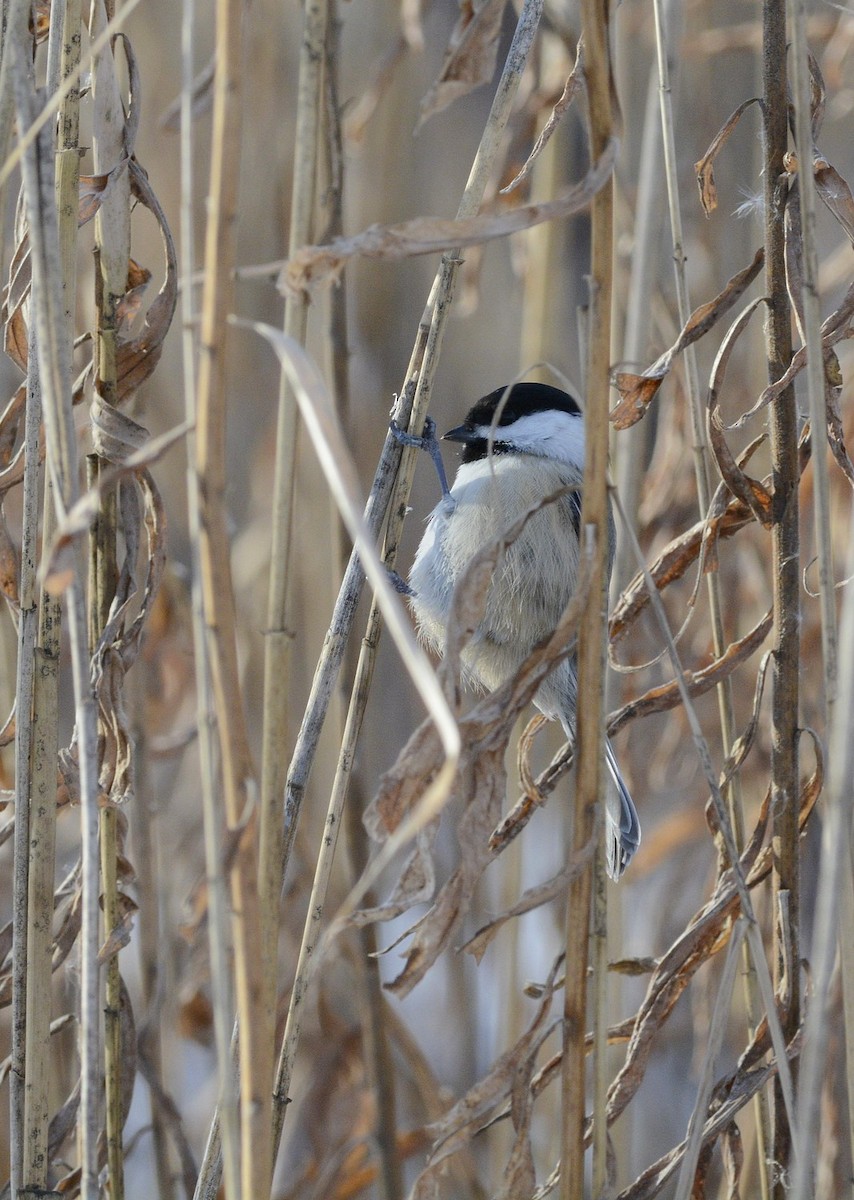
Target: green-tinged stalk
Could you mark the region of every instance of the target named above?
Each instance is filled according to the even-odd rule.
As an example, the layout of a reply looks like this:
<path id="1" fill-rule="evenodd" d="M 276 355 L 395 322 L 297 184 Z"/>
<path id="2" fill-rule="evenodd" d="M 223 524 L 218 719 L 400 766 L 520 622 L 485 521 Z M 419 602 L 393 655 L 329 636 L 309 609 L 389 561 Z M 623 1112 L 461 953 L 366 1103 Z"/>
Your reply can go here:
<path id="1" fill-rule="evenodd" d="M 182 77 L 180 145 L 181 168 L 180 239 L 181 251 L 182 360 L 186 417 L 188 426 L 188 520 L 193 559 L 192 584 L 193 640 L 196 682 L 197 721 L 203 814 L 204 844 L 209 920 L 209 948 L 219 1096 L 196 1189 L 196 1198 L 215 1195 L 223 1172 L 226 1197 L 238 1197 L 240 1185 L 240 1137 L 236 1073 L 236 1047 L 227 884 L 221 846 L 224 818 L 215 753 L 216 725 L 212 704 L 199 555 L 201 518 L 199 493 L 194 472 L 196 455 L 196 367 L 197 337 L 195 271 L 195 240 L 193 166 L 193 113 L 195 0 L 184 0 L 182 23 Z"/>

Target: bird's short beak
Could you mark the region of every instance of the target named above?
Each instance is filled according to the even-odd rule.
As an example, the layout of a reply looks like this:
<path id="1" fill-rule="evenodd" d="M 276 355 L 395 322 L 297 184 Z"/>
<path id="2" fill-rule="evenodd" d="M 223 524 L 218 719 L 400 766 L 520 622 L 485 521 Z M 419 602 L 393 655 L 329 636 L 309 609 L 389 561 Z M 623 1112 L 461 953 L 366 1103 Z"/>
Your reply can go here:
<path id="1" fill-rule="evenodd" d="M 447 440 L 460 443 L 468 443 L 479 440 L 482 435 L 465 425 L 460 425 L 443 434 L 442 440 Z"/>

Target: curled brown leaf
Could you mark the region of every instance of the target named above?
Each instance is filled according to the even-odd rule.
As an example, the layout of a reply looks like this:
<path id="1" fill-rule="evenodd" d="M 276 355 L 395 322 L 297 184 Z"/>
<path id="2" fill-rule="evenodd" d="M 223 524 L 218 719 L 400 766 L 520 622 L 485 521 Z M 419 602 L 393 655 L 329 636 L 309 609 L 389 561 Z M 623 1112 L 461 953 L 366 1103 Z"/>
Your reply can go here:
<path id="1" fill-rule="evenodd" d="M 705 213 L 708 217 L 717 206 L 717 193 L 714 176 L 714 163 L 717 156 L 724 147 L 743 113 L 753 104 L 762 105 L 762 99 L 755 97 L 743 102 L 730 116 L 716 135 L 703 156 L 695 165 L 701 203 Z"/>
<path id="2" fill-rule="evenodd" d="M 440 74 L 422 101 L 418 129 L 432 116 L 477 87 L 490 82 L 494 74 L 497 58 L 498 43 L 506 0 L 461 0 L 459 15 L 451 33 Z"/>

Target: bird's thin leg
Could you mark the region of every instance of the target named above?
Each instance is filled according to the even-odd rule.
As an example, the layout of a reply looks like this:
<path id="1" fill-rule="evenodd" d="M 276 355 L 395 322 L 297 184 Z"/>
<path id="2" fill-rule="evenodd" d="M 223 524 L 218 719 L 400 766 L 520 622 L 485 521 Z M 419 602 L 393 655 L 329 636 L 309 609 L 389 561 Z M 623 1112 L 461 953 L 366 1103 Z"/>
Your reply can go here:
<path id="1" fill-rule="evenodd" d="M 450 492 L 445 471 L 438 439 L 436 435 L 436 422 L 430 417 L 426 417 L 423 433 L 419 436 L 412 434 L 400 427 L 393 418 L 389 427 L 393 436 L 402 445 L 424 450 L 431 456 L 438 475 L 443 497 L 448 496 Z"/>

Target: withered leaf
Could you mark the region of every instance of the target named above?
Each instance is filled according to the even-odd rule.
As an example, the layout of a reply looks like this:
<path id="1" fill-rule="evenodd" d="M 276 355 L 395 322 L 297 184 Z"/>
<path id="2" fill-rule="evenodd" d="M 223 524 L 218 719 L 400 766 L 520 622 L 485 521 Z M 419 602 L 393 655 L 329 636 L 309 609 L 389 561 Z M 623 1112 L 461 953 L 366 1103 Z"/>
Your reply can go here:
<path id="1" fill-rule="evenodd" d="M 451 34 L 440 74 L 422 101 L 418 129 L 430 117 L 479 86 L 490 82 L 495 70 L 502 17 L 506 0 L 461 0 L 459 16 Z"/>
<path id="2" fill-rule="evenodd" d="M 78 223 L 81 228 L 93 219 L 108 197 L 116 182 L 127 168 L 129 159 L 125 158 L 114 168 L 106 174 L 89 175 L 80 175 L 79 182 Z"/>
<path id="3" fill-rule="evenodd" d="M 430 911 L 421 923 L 406 952 L 406 964 L 402 972 L 386 986 L 398 995 L 407 995 L 422 978 L 441 952 L 449 943 L 468 911 L 475 888 L 494 853 L 489 847 L 489 836 L 497 821 L 506 791 L 506 774 L 504 768 L 504 747 L 487 751 L 482 750 L 467 763 L 461 774 L 464 778 L 462 788 L 468 803 L 456 829 L 461 858 L 458 866 L 440 890 Z"/>
<path id="4" fill-rule="evenodd" d="M 730 644 L 721 656 L 698 671 L 684 671 L 689 693 L 693 698 L 705 694 L 731 675 L 735 668 L 746 660 L 759 649 L 768 636 L 773 624 L 772 614 L 768 613 L 742 638 Z M 651 688 L 642 695 L 626 703 L 611 716 L 608 722 L 608 733 L 611 737 L 632 720 L 658 712 L 670 711 L 681 703 L 681 695 L 677 681 L 672 680 L 668 683 Z"/>
<path id="5" fill-rule="evenodd" d="M 26 384 L 22 383 L 17 389 L 0 416 L 0 469 L 8 466 L 16 444 L 26 401 Z"/>
<path id="6" fill-rule="evenodd" d="M 695 165 L 701 203 L 707 217 L 717 208 L 717 193 L 714 175 L 714 161 L 725 145 L 744 111 L 753 104 L 762 104 L 762 99 L 755 97 L 743 102 L 731 115 L 717 134 L 703 156 Z"/>
<path id="7" fill-rule="evenodd" d="M 814 163 L 814 173 L 816 190 L 820 198 L 834 217 L 842 227 L 849 239 L 854 243 L 854 197 L 847 182 L 832 165 L 822 158 L 817 158 Z"/>
<path id="8" fill-rule="evenodd" d="M 488 946 L 507 922 L 545 905 L 564 893 L 578 868 L 573 865 L 567 864 L 555 875 L 544 883 L 528 888 L 514 905 L 479 929 L 461 948 L 470 953 L 480 962 Z"/>
<path id="9" fill-rule="evenodd" d="M 478 1082 L 438 1120 L 427 1128 L 436 1140 L 423 1172 L 417 1178 L 411 1194 L 412 1200 L 430 1195 L 430 1185 L 435 1182 L 444 1162 L 452 1154 L 467 1145 L 484 1122 L 498 1110 L 513 1093 L 520 1065 L 532 1074 L 537 1051 L 555 1027 L 550 1018 L 553 997 L 557 984 L 559 964 L 555 963 L 550 972 L 534 1015 L 528 1027 L 516 1044 L 499 1056 L 486 1076 Z M 530 1090 L 529 1075 L 524 1090 Z"/>
<path id="10" fill-rule="evenodd" d="M 707 333 L 734 304 L 758 275 L 764 262 L 764 248 L 760 247 L 749 265 L 730 278 L 721 292 L 710 301 L 698 306 L 690 315 L 674 344 L 660 356 L 646 372 L 639 374 L 616 372 L 613 377 L 613 384 L 621 394 L 621 400 L 610 413 L 610 421 L 617 430 L 628 428 L 642 418 L 656 395 L 676 356 Z"/>
<path id="11" fill-rule="evenodd" d="M 751 510 L 764 527 L 770 528 L 772 521 L 772 497 L 762 483 L 749 475 L 740 468 L 726 441 L 720 419 L 719 409 L 715 406 L 710 414 L 709 427 L 711 444 L 721 476 L 733 495 L 742 500 Z"/>
<path id="12" fill-rule="evenodd" d="M 583 64 L 583 38 L 579 38 L 574 66 L 567 80 L 562 93 L 555 105 L 524 165 L 511 182 L 501 189 L 501 194 L 507 194 L 520 185 L 529 175 L 537 158 L 550 140 L 563 116 L 570 106 L 575 97 L 584 87 Z"/>
<path id="13" fill-rule="evenodd" d="M 8 531 L 5 513 L 0 507 L 0 590 L 12 607 L 17 610 L 19 606 L 19 592 L 18 587 L 19 569 L 18 552 Z"/>
<path id="14" fill-rule="evenodd" d="M 50 0 L 32 0 L 29 19 L 29 29 L 37 44 L 43 42 L 48 36 L 50 28 L 50 17 L 51 5 Z"/>
<path id="15" fill-rule="evenodd" d="M 614 385 L 620 393 L 621 399 L 609 414 L 609 418 L 615 429 L 622 430 L 630 427 L 642 419 L 659 390 L 667 371 L 658 375 L 649 374 L 641 375 L 625 372 L 617 372 L 613 377 Z"/>
<path id="16" fill-rule="evenodd" d="M 130 259 L 128 265 L 128 276 L 126 290 L 117 307 L 116 316 L 121 326 L 130 325 L 134 320 L 140 311 L 146 289 L 152 277 L 151 271 Z"/>
<path id="17" fill-rule="evenodd" d="M 163 285 L 146 313 L 143 329 L 138 337 L 130 340 L 120 339 L 117 351 L 117 377 L 119 401 L 126 401 L 152 373 L 160 359 L 164 339 L 172 321 L 177 301 L 177 258 L 173 238 L 161 206 L 144 172 L 135 161 L 129 163 L 132 192 L 137 199 L 151 211 L 157 221 L 163 243 L 166 263 L 166 275 Z"/>
<path id="18" fill-rule="evenodd" d="M 375 225 L 350 238 L 336 238 L 326 245 L 301 247 L 283 266 L 278 281 L 279 290 L 300 295 L 322 282 L 334 282 L 351 258 L 359 256 L 388 260 L 394 260 L 430 253 L 438 253 L 503 237 L 544 222 L 569 216 L 585 210 L 612 173 L 617 146 L 613 138 L 582 180 L 564 190 L 551 202 L 524 205 L 496 213 L 483 213 L 471 218 L 456 220 L 422 217 L 391 226 Z"/>
<path id="19" fill-rule="evenodd" d="M 808 63 L 810 79 L 810 90 L 811 130 L 813 142 L 817 142 L 820 132 L 824 117 L 826 104 L 826 89 L 822 73 L 818 62 L 812 51 L 808 51 Z"/>

